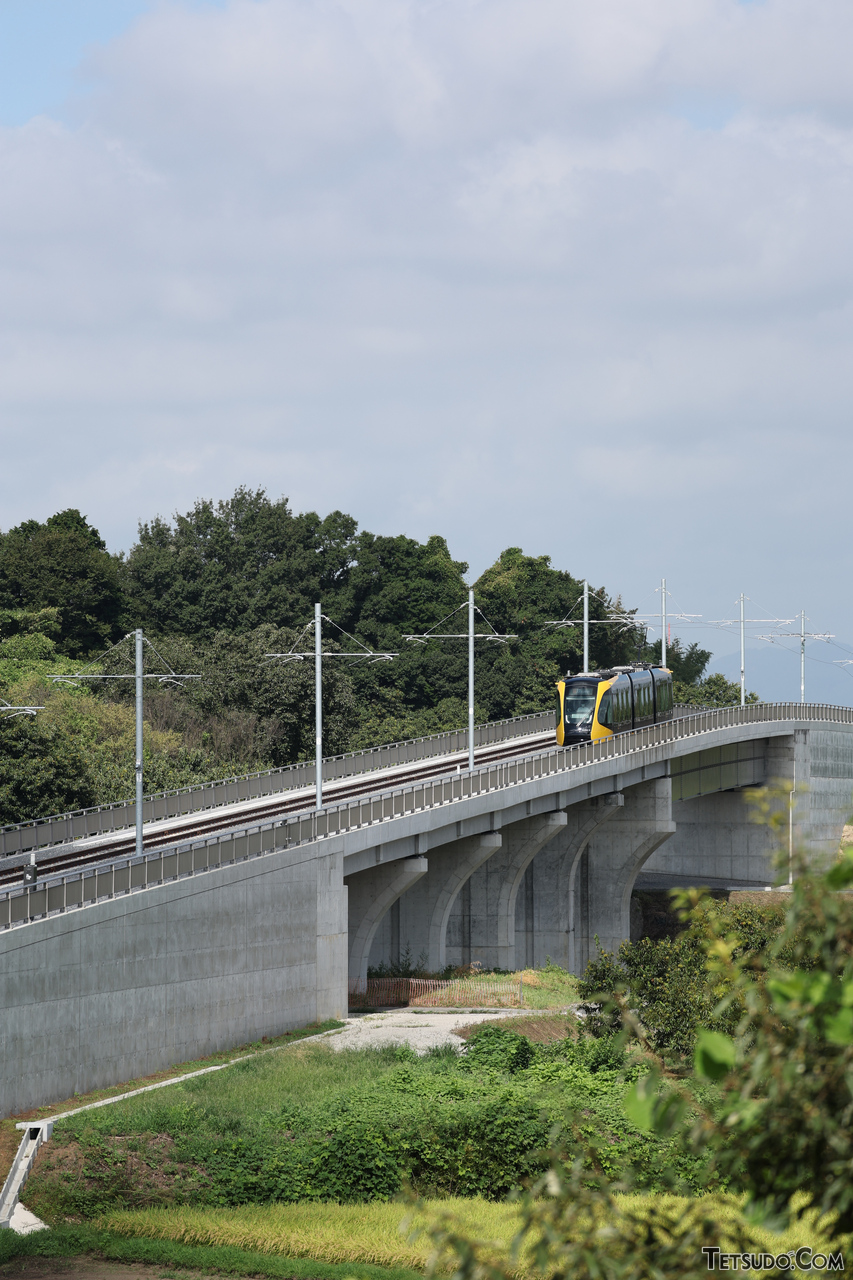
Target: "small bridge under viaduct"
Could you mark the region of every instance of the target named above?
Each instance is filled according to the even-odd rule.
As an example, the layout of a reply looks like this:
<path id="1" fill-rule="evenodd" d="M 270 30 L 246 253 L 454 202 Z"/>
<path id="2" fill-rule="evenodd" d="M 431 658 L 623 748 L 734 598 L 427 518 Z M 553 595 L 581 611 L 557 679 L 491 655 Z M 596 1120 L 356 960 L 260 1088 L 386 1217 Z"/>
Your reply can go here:
<path id="1" fill-rule="evenodd" d="M 631 895 L 639 874 L 653 872 L 660 882 L 763 887 L 775 881 L 773 837 L 751 820 L 742 789 L 777 780 L 795 793 L 794 836 L 817 857 L 832 857 L 853 806 L 853 709 L 795 704 L 758 704 L 704 712 L 581 747 L 539 749 L 477 768 L 396 785 L 313 812 L 234 825 L 209 836 L 55 876 L 42 884 L 0 892 L 0 1115 L 152 1072 L 318 1019 L 346 1016 L 348 989 L 365 980 L 368 964 L 424 955 L 431 970 L 471 960 L 506 969 L 553 960 L 579 973 L 595 949 L 595 937 L 610 950 L 630 935 Z M 502 733 L 508 742 L 531 729 L 521 724 Z M 350 756 L 352 777 L 364 776 L 364 761 Z M 436 759 L 435 743 L 421 754 Z"/>

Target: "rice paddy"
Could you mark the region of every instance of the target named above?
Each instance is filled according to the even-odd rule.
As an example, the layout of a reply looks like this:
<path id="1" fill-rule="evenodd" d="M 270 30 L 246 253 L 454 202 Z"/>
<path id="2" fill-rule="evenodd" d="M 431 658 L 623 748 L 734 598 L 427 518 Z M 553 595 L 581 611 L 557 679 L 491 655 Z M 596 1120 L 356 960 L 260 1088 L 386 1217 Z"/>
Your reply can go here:
<path id="1" fill-rule="evenodd" d="M 173 1241 L 191 1245 L 235 1247 L 246 1251 L 333 1263 L 361 1262 L 392 1268 L 426 1269 L 434 1247 L 424 1228 L 439 1218 L 452 1220 L 462 1233 L 485 1244 L 488 1256 L 506 1261 L 520 1222 L 518 1205 L 511 1203 L 497 1203 L 478 1198 L 421 1202 L 416 1208 L 399 1202 L 352 1205 L 310 1204 L 251 1206 L 235 1208 L 177 1208 L 116 1212 L 104 1215 L 94 1226 L 119 1236 Z M 759 1226 L 748 1228 L 755 1251 L 780 1255 L 807 1245 L 818 1251 L 827 1246 L 827 1237 L 813 1213 L 780 1234 Z M 732 1197 L 714 1196 L 714 1219 L 733 1228 L 740 1219 L 740 1202 Z M 681 1213 L 698 1204 L 695 1199 L 666 1195 L 655 1200 Z M 641 1213 L 651 1198 L 633 1194 L 619 1199 L 626 1209 Z M 517 1273 L 530 1274 L 530 1264 L 522 1253 Z"/>

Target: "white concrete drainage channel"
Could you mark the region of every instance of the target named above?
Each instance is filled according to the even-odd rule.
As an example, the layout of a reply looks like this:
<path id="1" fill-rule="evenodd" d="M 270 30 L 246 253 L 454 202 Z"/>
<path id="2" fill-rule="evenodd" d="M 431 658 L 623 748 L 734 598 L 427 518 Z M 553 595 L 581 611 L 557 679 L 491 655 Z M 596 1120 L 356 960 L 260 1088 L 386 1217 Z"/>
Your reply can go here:
<path id="1" fill-rule="evenodd" d="M 19 1125 L 25 1132 L 0 1196 L 0 1227 L 10 1228 L 21 1235 L 44 1228 L 45 1224 L 19 1204 L 20 1192 L 31 1170 L 40 1146 L 51 1137 L 53 1129 L 53 1120 Z"/>

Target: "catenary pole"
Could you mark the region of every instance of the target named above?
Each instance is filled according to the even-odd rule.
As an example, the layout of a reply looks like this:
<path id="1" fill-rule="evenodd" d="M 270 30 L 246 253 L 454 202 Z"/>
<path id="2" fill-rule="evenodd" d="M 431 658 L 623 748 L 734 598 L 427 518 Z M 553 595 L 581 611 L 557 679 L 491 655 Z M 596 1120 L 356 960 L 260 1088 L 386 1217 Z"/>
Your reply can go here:
<path id="1" fill-rule="evenodd" d="M 805 704 L 805 642 L 807 638 L 829 641 L 835 637 L 832 633 L 813 633 L 805 631 L 805 611 L 802 609 L 800 617 L 800 629 L 796 632 L 776 632 L 757 637 L 756 638 L 772 642 L 780 638 L 795 638 L 799 640 L 800 652 L 800 698 L 801 704 Z"/>
<path id="2" fill-rule="evenodd" d="M 322 650 L 321 627 L 321 603 L 315 603 L 314 627 L 315 631 L 315 727 L 316 749 L 316 809 L 319 813 L 322 809 L 322 769 L 323 755 L 322 732 Z"/>
<path id="3" fill-rule="evenodd" d="M 740 593 L 740 705 L 745 706 L 745 631 L 744 608 L 744 593 Z"/>
<path id="4" fill-rule="evenodd" d="M 583 668 L 585 674 L 589 669 L 589 602 L 588 581 L 584 579 L 583 588 Z"/>
<path id="5" fill-rule="evenodd" d="M 135 629 L 135 636 L 135 772 L 135 851 L 137 856 L 141 856 L 143 851 L 143 633 L 141 629 Z"/>
<path id="6" fill-rule="evenodd" d="M 661 584 L 661 633 L 662 637 L 661 646 L 661 664 L 662 668 L 666 669 L 667 647 L 667 638 L 666 634 L 667 618 L 666 591 L 666 579 L 662 577 Z"/>
<path id="7" fill-rule="evenodd" d="M 468 763 L 469 771 L 473 771 L 474 767 L 474 612 L 474 593 L 472 587 L 468 593 Z"/>
<path id="8" fill-rule="evenodd" d="M 110 652 L 132 638 L 134 642 L 134 671 L 117 674 L 98 672 L 90 672 L 85 669 L 74 673 L 50 675 L 46 678 L 53 682 L 74 684 L 78 681 L 112 679 L 122 680 L 135 679 L 135 852 L 139 857 L 143 852 L 143 691 L 145 678 L 178 683 L 185 680 L 203 678 L 197 674 L 179 675 L 153 650 L 160 662 L 167 667 L 167 673 L 145 672 L 143 656 L 145 643 L 154 648 L 145 638 L 142 629 L 137 628 L 132 632 L 128 632 L 117 645 L 113 645 L 105 652 Z M 98 660 L 94 659 L 86 665 L 90 667 Z M 42 708 L 22 708 L 21 710 L 37 710 Z"/>
<path id="9" fill-rule="evenodd" d="M 355 658 L 368 658 L 375 661 L 391 659 L 399 655 L 395 653 L 377 653 L 371 650 L 355 637 L 349 636 L 359 647 L 355 652 L 346 652 L 333 649 L 324 654 L 322 647 L 322 607 L 320 602 L 315 602 L 313 623 L 315 640 L 313 651 L 297 651 L 295 646 L 287 652 L 266 653 L 266 659 L 280 659 L 287 662 L 304 661 L 314 657 L 315 677 L 315 797 L 316 812 L 321 812 L 323 807 L 323 729 L 322 706 L 322 657 Z M 338 630 L 347 635 L 328 615 L 325 620 Z M 303 629 L 296 642 L 311 629 L 310 621 Z"/>
<path id="10" fill-rule="evenodd" d="M 468 770 L 473 771 L 475 764 L 474 741 L 474 709 L 475 703 L 474 686 L 474 644 L 477 639 L 493 640 L 501 643 L 518 637 L 514 635 L 498 635 L 493 628 L 488 632 L 478 634 L 475 630 L 475 605 L 473 588 L 469 588 L 467 601 L 468 623 L 467 632 L 439 633 L 435 628 L 443 623 L 444 619 L 427 632 L 416 634 L 405 634 L 402 639 L 423 644 L 431 640 L 458 640 L 468 638 Z M 451 612 L 448 618 L 456 615 L 467 607 L 464 602 Z M 491 626 L 485 618 L 486 625 Z"/>

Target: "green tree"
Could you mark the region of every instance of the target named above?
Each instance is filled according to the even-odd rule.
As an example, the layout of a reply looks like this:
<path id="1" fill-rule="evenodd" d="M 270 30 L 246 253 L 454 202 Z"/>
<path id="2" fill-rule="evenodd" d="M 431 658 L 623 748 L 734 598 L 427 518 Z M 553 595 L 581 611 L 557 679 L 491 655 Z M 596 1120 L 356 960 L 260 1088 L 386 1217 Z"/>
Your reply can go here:
<path id="1" fill-rule="evenodd" d="M 674 682 L 674 701 L 678 704 L 702 707 L 718 707 L 740 704 L 740 685 L 736 682 L 729 681 L 719 673 L 714 673 L 699 683 L 690 685 Z M 754 703 L 759 701 L 758 694 L 749 691 L 746 696 L 746 703 Z"/>
<path id="2" fill-rule="evenodd" d="M 498 632 L 517 634 L 518 639 L 504 646 L 483 643 L 478 647 L 476 673 L 478 694 L 493 719 L 545 708 L 554 704 L 556 681 L 567 673 L 580 671 L 583 665 L 582 606 L 583 582 L 567 572 L 553 568 L 549 556 L 526 557 L 520 548 L 507 548 L 475 584 L 475 597 L 486 618 Z M 636 656 L 641 634 L 618 598 L 611 597 L 603 587 L 590 591 L 590 664 L 592 669 L 628 662 Z M 572 627 L 548 629 L 546 623 L 566 618 L 576 624 Z"/>
<path id="3" fill-rule="evenodd" d="M 22 635 L 42 635 L 56 640 L 61 633 L 61 616 L 58 608 L 43 608 L 41 609 L 0 609 L 0 640 L 4 640 Z"/>
<path id="4" fill-rule="evenodd" d="M 190 512 L 176 515 L 171 523 L 159 517 L 139 526 L 139 536 L 124 565 L 124 579 L 128 601 L 128 622 L 164 634 L 178 634 L 209 640 L 219 632 L 244 633 L 264 624 L 295 627 L 310 620 L 315 600 L 325 600 L 337 590 L 351 563 L 356 521 L 338 511 L 321 520 L 315 513 L 293 515 L 285 498 L 271 502 L 263 489 L 238 488 L 231 499 L 220 501 L 198 500 Z"/>
<path id="5" fill-rule="evenodd" d="M 37 717 L 0 718 L 0 825 L 21 822 L 39 817 L 86 807 L 96 803 L 96 791 L 87 756 L 71 735 L 54 726 L 39 724 Z"/>
<path id="6" fill-rule="evenodd" d="M 718 914 L 708 910 L 697 890 L 680 895 L 685 918 L 693 920 L 703 934 L 709 984 L 724 996 L 713 1013 L 717 1026 L 731 1008 L 740 1016 L 733 1036 L 707 1026 L 698 1032 L 694 1059 L 697 1076 L 716 1083 L 723 1094 L 715 1107 L 697 1110 L 695 1096 L 661 1088 L 655 1074 L 636 1085 L 634 1116 L 658 1132 L 681 1130 L 686 1148 L 711 1154 L 709 1176 L 746 1191 L 758 1209 L 781 1220 L 812 1207 L 829 1216 L 834 1236 L 853 1232 L 853 898 L 853 852 L 848 850 L 827 873 L 815 873 L 801 854 L 783 929 L 762 954 L 742 950 L 739 937 L 728 932 Z"/>
<path id="7" fill-rule="evenodd" d="M 27 521 L 0 536 L 0 607 L 7 627 L 11 617 L 58 609 L 54 619 L 60 623 L 58 646 L 61 652 L 74 656 L 91 653 L 117 635 L 122 607 L 119 560 L 108 553 L 99 534 L 76 509 L 69 509 L 50 517 L 44 524 L 34 520 Z"/>
<path id="8" fill-rule="evenodd" d="M 201 707 L 249 712 L 257 717 L 256 754 L 278 766 L 313 757 L 315 750 L 315 716 L 314 669 L 312 661 L 290 662 L 266 658 L 265 654 L 287 652 L 298 638 L 296 631 L 265 625 L 245 635 L 218 634 L 200 651 L 202 680 L 189 695 L 198 699 Z M 335 659 L 323 663 L 323 728 L 325 756 L 347 751 L 357 719 L 350 673 Z M 298 646 L 306 652 L 314 646 L 310 633 Z M 334 642 L 324 640 L 324 648 L 330 649 Z"/>
<path id="9" fill-rule="evenodd" d="M 667 643 L 666 666 L 672 672 L 674 681 L 680 684 L 694 685 L 699 683 L 712 656 L 711 651 L 704 650 L 695 642 L 685 647 L 680 638 L 676 637 Z M 647 646 L 644 655 L 646 661 L 661 663 L 662 643 L 658 640 Z"/>
<path id="10" fill-rule="evenodd" d="M 38 610 L 0 610 L 0 659 L 12 660 L 21 662 L 46 660 L 53 656 L 57 647 L 55 638 L 61 634 L 60 613 L 57 608 L 46 608 Z M 4 675 L 0 670 L 0 684 Z"/>
<path id="11" fill-rule="evenodd" d="M 466 597 L 464 578 L 468 565 L 452 560 L 444 537 L 431 536 L 424 545 L 406 536 L 377 536 L 366 531 L 359 534 L 352 547 L 353 561 L 346 573 L 341 575 L 334 599 L 335 621 L 348 630 L 356 633 L 374 647 L 384 647 L 388 639 L 396 640 L 405 632 L 423 632 L 460 605 Z"/>
<path id="12" fill-rule="evenodd" d="M 468 565 L 453 560 L 444 539 L 435 535 L 422 544 L 405 536 L 385 537 L 362 531 L 355 542 L 353 563 L 330 602 L 329 613 L 337 623 L 373 649 L 399 653 L 392 663 L 354 665 L 350 670 L 355 696 L 365 722 L 392 731 L 392 737 L 419 736 L 418 718 L 446 703 L 440 727 L 457 727 L 446 724 L 448 707 L 467 698 L 467 660 L 462 645 L 444 641 L 421 645 L 403 640 L 404 633 L 421 634 L 455 611 L 467 596 L 463 577 Z M 464 631 L 463 615 L 455 614 L 441 630 Z M 363 743 L 365 735 L 360 731 L 357 740 Z"/>
<path id="13" fill-rule="evenodd" d="M 247 769 L 258 764 L 281 766 L 313 757 L 315 740 L 314 671 L 313 661 L 286 662 L 266 657 L 271 653 L 285 653 L 296 644 L 301 652 L 313 650 L 313 636 L 267 624 L 243 633 L 218 632 L 210 639 L 196 643 L 181 637 L 152 637 L 157 650 L 176 672 L 200 674 L 201 680 L 189 682 L 180 692 L 170 689 L 146 691 L 146 716 L 151 715 L 158 729 L 184 735 L 189 730 L 190 743 L 208 750 L 216 744 L 218 725 L 221 750 L 229 750 L 229 744 L 238 743 Z M 323 663 L 324 755 L 346 751 L 358 718 L 347 663 L 332 659 Z M 110 682 L 105 696 L 119 703 L 133 699 L 133 680 Z M 119 648 L 101 660 L 104 672 L 127 670 L 128 655 Z M 336 648 L 334 640 L 324 641 L 324 649 Z"/>

